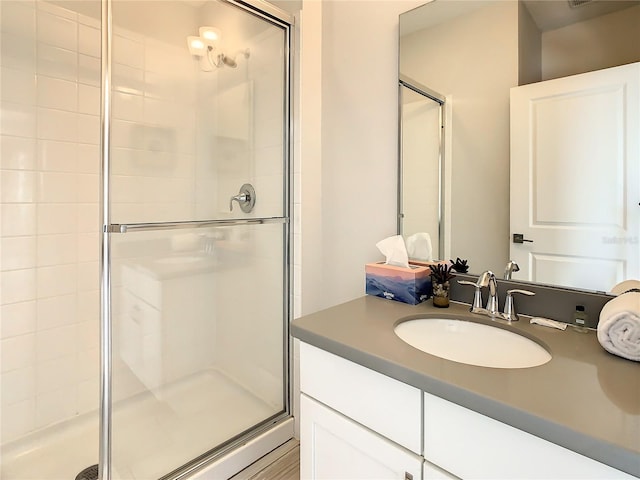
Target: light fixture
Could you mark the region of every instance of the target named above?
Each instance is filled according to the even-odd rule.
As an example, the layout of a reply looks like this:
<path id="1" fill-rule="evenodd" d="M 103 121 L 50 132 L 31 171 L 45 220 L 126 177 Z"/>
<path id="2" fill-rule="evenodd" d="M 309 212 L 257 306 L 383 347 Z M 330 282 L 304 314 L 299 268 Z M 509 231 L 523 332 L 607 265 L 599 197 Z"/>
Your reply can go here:
<path id="1" fill-rule="evenodd" d="M 200 58 L 200 66 L 203 71 L 212 71 L 213 67 L 220 68 L 226 66 L 233 68 L 237 67 L 236 57 L 241 54 L 246 58 L 250 57 L 249 49 L 238 51 L 232 58 L 224 54 L 221 48 L 222 33 L 218 28 L 210 26 L 199 27 L 199 36 L 187 36 L 187 43 L 190 54 Z"/>
<path id="2" fill-rule="evenodd" d="M 199 36 L 188 36 L 187 40 L 189 51 L 194 56 L 202 57 L 209 53 L 214 51 L 218 48 L 222 36 L 220 30 L 214 27 L 208 26 L 203 26 L 199 28 Z"/>

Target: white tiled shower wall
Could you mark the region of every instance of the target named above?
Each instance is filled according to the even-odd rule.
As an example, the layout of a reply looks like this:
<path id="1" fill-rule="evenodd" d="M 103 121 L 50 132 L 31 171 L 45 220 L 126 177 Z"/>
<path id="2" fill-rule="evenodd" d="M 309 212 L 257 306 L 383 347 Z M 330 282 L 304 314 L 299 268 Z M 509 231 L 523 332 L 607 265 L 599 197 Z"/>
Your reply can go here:
<path id="1" fill-rule="evenodd" d="M 99 76 L 99 22 L 44 3 L 2 1 L 1 6 L 1 158 L 1 295 L 1 404 L 2 412 L 1 435 L 3 443 L 67 417 L 95 409 L 97 405 L 98 319 L 98 219 L 100 107 Z"/>
<path id="2" fill-rule="evenodd" d="M 100 21 L 41 1 L 1 1 L 2 34 L 1 53 L 1 219 L 1 364 L 2 418 L 0 435 L 3 443 L 62 420 L 98 408 L 98 323 L 99 305 L 98 278 L 100 91 Z M 178 65 L 171 49 L 161 42 L 116 28 L 113 71 L 113 179 L 114 215 L 130 216 L 145 215 L 147 221 L 165 219 L 191 211 L 189 179 L 192 173 L 194 147 L 193 129 L 177 129 L 195 122 L 188 105 L 193 105 L 193 96 L 172 94 L 172 88 L 185 82 L 177 77 L 194 78 L 194 66 L 184 53 Z M 177 140 L 171 153 L 163 147 L 164 135 L 170 129 L 167 123 L 175 128 L 168 136 Z M 167 159 L 170 154 L 185 161 L 170 163 Z"/>
<path id="3" fill-rule="evenodd" d="M 196 150 L 195 131 L 197 119 L 193 107 L 197 105 L 196 74 L 195 66 L 186 49 L 186 33 L 191 25 L 175 24 L 175 30 L 184 34 L 181 45 L 170 44 L 160 38 L 152 38 L 141 33 L 123 29 L 118 22 L 131 18 L 141 20 L 139 12 L 126 10 L 128 6 L 124 1 L 114 5 L 113 78 L 111 151 L 112 171 L 111 193 L 113 206 L 112 221 L 118 223 L 169 221 L 193 218 L 195 196 L 193 186 Z M 161 2 L 158 7 L 171 15 L 170 2 Z"/>

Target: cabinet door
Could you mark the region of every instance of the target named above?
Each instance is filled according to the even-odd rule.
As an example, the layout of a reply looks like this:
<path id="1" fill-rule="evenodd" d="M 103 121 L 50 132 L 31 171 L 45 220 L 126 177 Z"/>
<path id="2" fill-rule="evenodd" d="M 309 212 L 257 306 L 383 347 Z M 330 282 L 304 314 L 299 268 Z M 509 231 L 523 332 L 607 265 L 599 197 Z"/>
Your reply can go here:
<path id="1" fill-rule="evenodd" d="M 310 398 L 302 394 L 300 406 L 301 410 L 301 479 L 352 480 L 368 479 L 383 480 L 421 479 L 421 458 Z"/>
<path id="2" fill-rule="evenodd" d="M 423 480 L 460 480 L 460 478 L 455 476 L 444 470 L 425 460 L 423 470 Z"/>

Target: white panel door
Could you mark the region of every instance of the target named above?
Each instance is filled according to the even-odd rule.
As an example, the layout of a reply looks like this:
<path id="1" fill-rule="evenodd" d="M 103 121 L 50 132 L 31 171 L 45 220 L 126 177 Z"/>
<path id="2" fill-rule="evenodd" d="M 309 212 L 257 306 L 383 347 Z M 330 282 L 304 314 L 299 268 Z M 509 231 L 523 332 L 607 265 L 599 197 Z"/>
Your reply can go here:
<path id="1" fill-rule="evenodd" d="M 301 394 L 301 431 L 300 478 L 319 480 L 398 480 L 413 479 L 417 480 L 421 478 L 422 458 L 395 444 L 310 398 Z"/>
<path id="2" fill-rule="evenodd" d="M 640 276 L 640 96 L 640 63 L 628 65 L 512 88 L 511 95 L 511 234 L 521 234 L 532 242 L 514 243 L 512 238 L 510 257 L 519 263 L 521 271 L 513 277 L 544 283 L 607 291 L 616 283 L 627 278 Z"/>

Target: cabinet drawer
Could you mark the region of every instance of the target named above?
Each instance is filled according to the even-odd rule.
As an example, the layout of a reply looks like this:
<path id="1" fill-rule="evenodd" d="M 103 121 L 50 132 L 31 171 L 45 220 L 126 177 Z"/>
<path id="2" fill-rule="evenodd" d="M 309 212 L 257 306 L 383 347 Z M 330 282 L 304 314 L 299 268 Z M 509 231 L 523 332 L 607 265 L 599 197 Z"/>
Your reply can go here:
<path id="1" fill-rule="evenodd" d="M 425 459 L 461 478 L 510 479 L 583 479 L 633 479 L 634 477 L 560 446 L 438 397 L 425 392 L 424 396 L 425 420 L 424 455 Z"/>
<path id="2" fill-rule="evenodd" d="M 305 343 L 300 343 L 300 390 L 308 395 L 414 452 L 421 454 L 421 391 L 413 387 Z"/>

